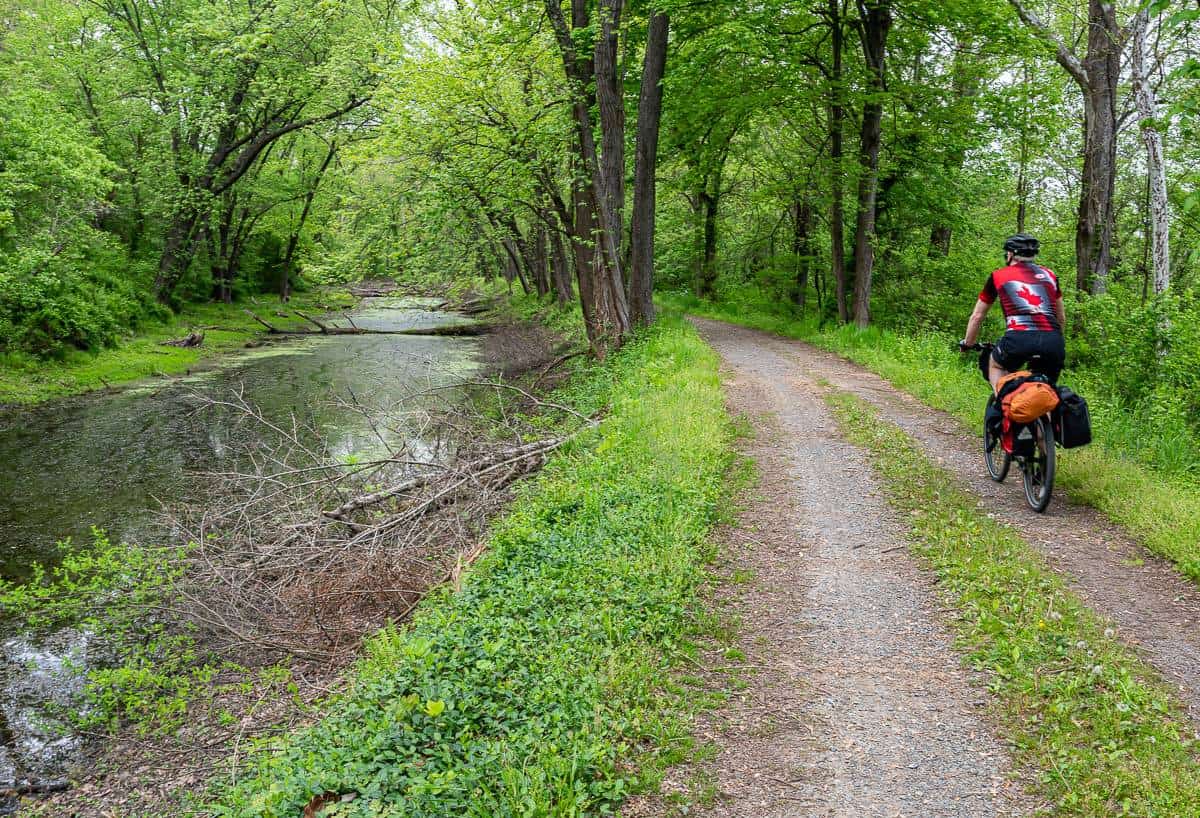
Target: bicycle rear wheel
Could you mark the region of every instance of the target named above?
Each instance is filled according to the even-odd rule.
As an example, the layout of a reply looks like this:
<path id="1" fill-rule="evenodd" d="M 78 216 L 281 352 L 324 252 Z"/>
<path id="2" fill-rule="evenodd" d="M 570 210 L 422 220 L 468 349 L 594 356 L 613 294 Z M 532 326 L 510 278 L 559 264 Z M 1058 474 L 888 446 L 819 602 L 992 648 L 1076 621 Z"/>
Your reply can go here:
<path id="1" fill-rule="evenodd" d="M 1055 440 L 1049 415 L 1039 418 L 1033 426 L 1035 438 L 1034 452 L 1031 456 L 1024 458 L 1021 466 L 1026 499 L 1030 507 L 1036 512 L 1044 512 L 1051 501 L 1056 466 L 1055 449 Z"/>
<path id="2" fill-rule="evenodd" d="M 985 411 L 984 430 L 983 439 L 985 464 L 989 475 L 994 482 L 1003 482 L 1010 468 L 1012 457 L 1004 451 L 999 434 L 996 433 L 988 422 Z"/>

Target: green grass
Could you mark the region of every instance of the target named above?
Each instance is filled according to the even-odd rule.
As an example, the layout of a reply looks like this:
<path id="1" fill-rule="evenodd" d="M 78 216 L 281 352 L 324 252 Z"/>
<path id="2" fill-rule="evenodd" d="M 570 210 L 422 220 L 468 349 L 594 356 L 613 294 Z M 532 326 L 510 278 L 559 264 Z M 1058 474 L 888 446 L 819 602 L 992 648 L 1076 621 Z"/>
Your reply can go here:
<path id="1" fill-rule="evenodd" d="M 838 392 L 827 398 L 845 435 L 872 455 L 890 501 L 910 522 L 911 549 L 939 576 L 939 587 L 957 612 L 954 624 L 970 665 L 988 673 L 989 685 L 1020 764 L 1038 772 L 1037 786 L 1059 815 L 1181 818 L 1200 815 L 1200 766 L 1191 725 L 1155 674 L 1117 640 L 1106 622 L 1090 611 L 1016 533 L 989 518 L 951 475 L 933 465 L 907 435 L 860 399 Z"/>
<path id="2" fill-rule="evenodd" d="M 1096 441 L 1091 446 L 1066 452 L 1060 457 L 1057 484 L 1075 500 L 1093 506 L 1134 535 L 1151 550 L 1171 560 L 1185 577 L 1200 582 L 1200 489 L 1193 471 L 1200 455 L 1167 430 L 1157 437 L 1134 421 L 1119 406 L 1089 388 L 1085 373 L 1075 378 L 1069 369 L 1062 379 L 1090 400 Z M 689 298 L 667 297 L 664 302 L 678 309 L 803 340 L 842 355 L 876 373 L 931 406 L 946 411 L 964 424 L 964 432 L 973 433 L 980 426 L 987 389 L 973 361 L 952 350 L 952 338 L 934 333 L 917 336 L 901 335 L 872 327 L 864 330 L 851 326 L 820 328 L 815 321 L 802 321 L 751 308 L 697 301 Z"/>
<path id="3" fill-rule="evenodd" d="M 216 303 L 189 305 L 166 322 L 148 325 L 117 346 L 94 353 L 77 351 L 60 360 L 39 358 L 11 353 L 0 356 L 0 405 L 31 405 L 54 398 L 106 388 L 157 375 L 183 374 L 206 360 L 243 347 L 246 342 L 265 334 L 265 330 L 242 310 L 246 307 L 283 326 L 289 322 L 275 318 L 274 312 L 279 309 L 289 313 L 292 309 L 319 312 L 328 307 L 345 307 L 353 303 L 348 294 L 337 292 L 297 293 L 289 304 L 284 305 L 269 296 L 231 305 Z M 161 346 L 162 341 L 183 337 L 194 328 L 202 328 L 206 336 L 202 347 L 189 349 Z"/>
<path id="4" fill-rule="evenodd" d="M 297 816 L 315 794 L 356 792 L 337 815 L 564 816 L 610 812 L 645 777 L 629 759 L 651 766 L 676 759 L 687 739 L 679 708 L 687 697 L 670 675 L 671 657 L 694 650 L 688 643 L 709 549 L 705 537 L 721 511 L 733 432 L 723 404 L 716 357 L 684 322 L 668 317 L 601 365 L 592 366 L 558 395 L 584 410 L 610 408 L 600 428 L 557 458 L 521 492 L 510 514 L 492 527 L 489 552 L 468 574 L 459 592 L 442 589 L 423 602 L 412 625 L 388 629 L 368 640 L 346 695 L 328 703 L 326 716 L 308 729 L 261 744 L 236 779 L 217 788 L 201 811 L 216 816 Z"/>

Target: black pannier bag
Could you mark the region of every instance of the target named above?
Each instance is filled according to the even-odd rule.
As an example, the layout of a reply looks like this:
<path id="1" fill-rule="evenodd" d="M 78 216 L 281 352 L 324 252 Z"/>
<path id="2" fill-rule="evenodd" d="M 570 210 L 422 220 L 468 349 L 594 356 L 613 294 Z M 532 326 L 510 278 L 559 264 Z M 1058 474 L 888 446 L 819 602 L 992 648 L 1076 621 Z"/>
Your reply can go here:
<path id="1" fill-rule="evenodd" d="M 1032 457 L 1035 452 L 1035 438 L 1032 424 L 1025 424 L 1007 421 L 1004 422 L 1005 430 L 1004 434 L 1008 437 L 1007 451 L 1015 457 Z"/>
<path id="2" fill-rule="evenodd" d="M 1068 449 L 1088 445 L 1092 440 L 1090 416 L 1086 400 L 1067 387 L 1058 387 L 1060 402 L 1059 406 L 1055 411 L 1055 429 L 1057 441 L 1063 448 Z"/>

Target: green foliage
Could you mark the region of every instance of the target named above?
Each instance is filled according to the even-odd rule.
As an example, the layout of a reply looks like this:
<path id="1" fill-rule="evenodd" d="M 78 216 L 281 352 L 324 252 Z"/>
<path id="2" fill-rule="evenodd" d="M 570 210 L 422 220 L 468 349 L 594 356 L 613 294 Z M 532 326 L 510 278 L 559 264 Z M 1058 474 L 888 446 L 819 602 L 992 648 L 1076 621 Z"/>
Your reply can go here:
<path id="1" fill-rule="evenodd" d="M 938 574 L 940 588 L 958 612 L 953 621 L 970 664 L 988 674 L 989 688 L 1002 704 L 1001 716 L 1023 762 L 1041 772 L 1036 784 L 1060 814 L 1083 816 L 1159 816 L 1192 814 L 1200 798 L 1200 762 L 1190 721 L 1170 696 L 1167 685 L 1089 609 L 1016 533 L 992 520 L 949 474 L 934 465 L 905 433 L 856 397 L 840 392 L 829 399 L 845 435 L 871 453 L 892 504 L 910 521 L 912 549 Z"/>
<path id="2" fill-rule="evenodd" d="M 680 641 L 702 572 L 700 543 L 718 511 L 730 439 L 714 358 L 685 323 L 671 319 L 640 337 L 600 368 L 569 387 L 566 397 L 582 410 L 612 407 L 598 432 L 549 464 L 546 472 L 520 495 L 513 512 L 492 530 L 489 553 L 469 572 L 460 591 L 439 591 L 424 603 L 411 627 L 389 628 L 367 642 L 349 694 L 331 703 L 326 717 L 308 730 L 262 744 L 238 782 L 229 784 L 204 811 L 216 816 L 292 816 L 321 792 L 356 792 L 358 797 L 341 805 L 342 815 L 571 815 L 609 812 L 629 791 L 637 775 L 617 763 L 643 740 L 652 740 L 663 725 L 658 698 L 668 655 Z"/>
<path id="3" fill-rule="evenodd" d="M 0 56 L 0 147 L 0 349 L 20 349 L 42 354 L 62 352 L 66 346 L 93 348 L 112 343 L 119 333 L 148 312 L 148 306 L 138 287 L 145 285 L 144 269 L 130 269 L 114 238 L 94 226 L 112 188 L 116 168 L 101 152 L 94 137 L 64 113 L 52 95 L 20 76 L 25 66 Z"/>
<path id="4" fill-rule="evenodd" d="M 49 568 L 34 563 L 30 577 L 22 584 L 0 583 L 0 606 L 13 621 L 30 630 L 73 628 L 89 634 L 108 655 L 95 666 L 80 670 L 86 675 L 82 701 L 74 711 L 54 714 L 84 728 L 114 726 L 121 721 L 133 722 L 142 731 L 175 729 L 198 693 L 210 690 L 215 669 L 198 660 L 193 637 L 160 615 L 167 604 L 175 598 L 175 585 L 182 576 L 187 549 L 137 546 L 111 542 L 102 531 L 94 530 L 92 543 L 80 549 L 68 541 L 59 544 L 61 558 Z"/>

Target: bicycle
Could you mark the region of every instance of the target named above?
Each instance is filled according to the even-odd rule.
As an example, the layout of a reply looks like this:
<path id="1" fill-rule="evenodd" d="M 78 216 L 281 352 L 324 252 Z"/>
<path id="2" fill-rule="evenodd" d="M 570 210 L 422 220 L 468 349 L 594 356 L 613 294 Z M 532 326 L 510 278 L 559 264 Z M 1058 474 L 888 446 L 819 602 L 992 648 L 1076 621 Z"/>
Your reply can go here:
<path id="1" fill-rule="evenodd" d="M 1013 440 L 1014 450 L 1019 442 L 1021 454 L 1010 454 L 1002 445 L 1002 426 L 995 421 L 1004 415 L 994 389 L 985 408 L 983 437 L 985 466 L 991 479 L 998 483 L 1004 482 L 1014 459 L 1021 470 L 1026 502 L 1035 512 L 1042 513 L 1049 506 L 1052 496 L 1056 465 L 1054 427 L 1052 413 L 1046 413 L 1031 423 L 1022 425 Z M 988 363 L 994 343 L 977 343 L 960 349 L 980 352 L 980 368 L 984 378 L 988 380 Z M 1034 356 L 1029 363 L 1030 370 L 1039 371 L 1040 356 Z"/>

